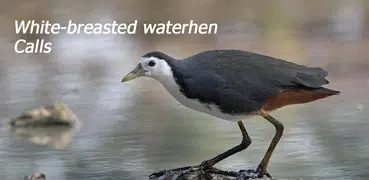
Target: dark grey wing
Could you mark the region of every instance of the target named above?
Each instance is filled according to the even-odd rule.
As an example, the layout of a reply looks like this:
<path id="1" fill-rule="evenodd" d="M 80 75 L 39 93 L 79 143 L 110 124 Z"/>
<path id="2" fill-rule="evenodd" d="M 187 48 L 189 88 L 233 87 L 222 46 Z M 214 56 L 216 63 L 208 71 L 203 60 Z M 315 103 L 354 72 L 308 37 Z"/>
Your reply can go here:
<path id="1" fill-rule="evenodd" d="M 307 87 L 316 88 L 320 87 L 325 84 L 329 83 L 325 78 L 328 74 L 328 72 L 323 69 L 319 68 L 306 68 L 306 69 L 296 72 L 296 80 L 292 81 L 295 82 L 295 83 L 303 85 Z"/>
<path id="2" fill-rule="evenodd" d="M 201 61 L 197 61 L 200 65 L 194 65 L 201 68 L 200 71 L 206 69 L 212 70 L 223 77 L 227 78 L 229 77 L 233 78 L 236 76 L 240 78 L 246 78 L 250 77 L 248 81 L 258 80 L 263 81 L 272 81 L 272 83 L 276 83 L 282 86 L 295 85 L 295 84 L 302 85 L 307 87 L 316 88 L 328 83 L 328 82 L 325 78 L 329 73 L 321 68 L 312 67 L 308 67 L 272 57 L 250 52 L 235 50 L 217 50 L 215 51 L 208 51 L 199 54 Z"/>
<path id="3" fill-rule="evenodd" d="M 299 87 L 314 88 L 320 87 L 329 82 L 323 77 L 327 77 L 327 72 L 320 68 L 311 68 L 271 57 L 249 52 L 234 50 L 219 50 L 217 51 L 207 51 L 191 57 L 180 67 L 187 67 L 181 70 L 184 81 L 181 83 L 185 85 L 184 94 L 190 98 L 197 99 L 203 102 L 208 102 L 220 106 L 223 111 L 239 113 L 250 112 L 258 110 L 265 104 L 267 98 L 278 93 L 283 90 Z"/>
<path id="4" fill-rule="evenodd" d="M 262 106 L 261 102 L 255 101 L 251 99 L 246 97 L 244 94 L 228 84 L 224 78 L 218 75 L 211 72 L 203 72 L 195 76 L 184 76 L 182 84 L 182 93 L 184 93 L 186 97 L 192 99 L 196 99 L 205 104 L 214 104 L 218 106 L 222 112 L 233 114 L 238 114 L 255 111 L 257 108 Z"/>
<path id="5" fill-rule="evenodd" d="M 300 85 L 313 88 L 320 87 L 328 82 L 325 78 L 328 73 L 323 68 L 308 67 L 272 57 L 250 52 L 237 50 L 215 50 L 211 51 L 205 51 L 189 58 L 186 64 L 188 68 L 195 72 L 198 71 L 211 71 L 229 80 L 233 78 L 239 78 L 243 79 L 247 82 L 251 81 L 252 82 L 273 83 L 281 86 Z"/>

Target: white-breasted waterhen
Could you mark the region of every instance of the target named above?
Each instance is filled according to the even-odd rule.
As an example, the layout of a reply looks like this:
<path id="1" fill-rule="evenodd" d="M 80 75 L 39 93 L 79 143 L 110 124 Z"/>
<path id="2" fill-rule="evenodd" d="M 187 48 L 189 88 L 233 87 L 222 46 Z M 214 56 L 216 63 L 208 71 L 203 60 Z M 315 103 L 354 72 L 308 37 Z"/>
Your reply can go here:
<path id="1" fill-rule="evenodd" d="M 220 161 L 232 155 L 245 149 L 251 144 L 251 140 L 241 120 L 249 116 L 260 115 L 275 126 L 276 132 L 265 155 L 255 171 L 256 176 L 259 177 L 266 175 L 270 176 L 267 172 L 267 165 L 274 150 L 283 133 L 284 127 L 282 123 L 268 113 L 287 105 L 307 103 L 333 95 L 339 94 L 341 92 L 321 87 L 329 82 L 325 78 L 328 73 L 326 70 L 316 67 L 308 67 L 272 57 L 250 52 L 238 50 L 212 50 L 199 53 L 190 57 L 180 60 L 176 59 L 161 52 L 151 52 L 142 56 L 137 67 L 125 76 L 121 82 L 125 82 L 141 76 L 145 76 L 153 78 L 160 82 L 170 94 L 182 104 L 191 109 L 212 115 L 222 119 L 237 122 L 242 134 L 242 140 L 240 144 L 217 156 L 211 159 L 204 161 L 198 166 L 205 170 L 211 167 Z"/>

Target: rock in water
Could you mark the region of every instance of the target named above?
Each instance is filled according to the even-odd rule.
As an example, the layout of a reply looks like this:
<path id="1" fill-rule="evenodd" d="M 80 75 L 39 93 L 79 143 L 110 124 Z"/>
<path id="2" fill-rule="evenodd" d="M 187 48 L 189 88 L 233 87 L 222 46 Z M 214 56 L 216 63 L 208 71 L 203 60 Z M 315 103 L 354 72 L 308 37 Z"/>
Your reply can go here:
<path id="1" fill-rule="evenodd" d="M 257 178 L 257 175 L 255 174 L 255 170 L 252 169 L 248 170 L 240 170 L 239 172 L 233 171 L 225 171 L 212 167 L 209 169 L 205 171 L 202 170 L 197 167 L 181 167 L 183 168 L 179 168 L 170 170 L 166 170 L 157 172 L 150 175 L 149 180 L 205 180 L 272 180 L 274 179 L 268 177 L 265 175 L 261 178 Z"/>
<path id="2" fill-rule="evenodd" d="M 34 173 L 34 174 L 27 176 L 23 179 L 27 180 L 46 180 L 46 176 L 42 173 Z"/>
<path id="3" fill-rule="evenodd" d="M 21 137 L 21 138 L 26 140 L 31 143 L 39 145 L 45 145 L 48 147 L 55 149 L 63 149 L 67 147 L 72 140 L 75 133 L 79 130 L 79 126 L 50 126 L 46 127 L 38 126 L 29 126 L 21 127 L 17 126 L 19 127 L 11 127 L 10 130 L 11 133 L 17 135 L 17 137 Z"/>
<path id="4" fill-rule="evenodd" d="M 10 120 L 10 125 L 14 127 L 37 126 L 73 126 L 78 122 L 78 118 L 77 117 L 69 107 L 65 104 L 60 103 L 56 103 L 52 105 L 42 106 L 23 113 L 19 116 L 15 118 Z"/>

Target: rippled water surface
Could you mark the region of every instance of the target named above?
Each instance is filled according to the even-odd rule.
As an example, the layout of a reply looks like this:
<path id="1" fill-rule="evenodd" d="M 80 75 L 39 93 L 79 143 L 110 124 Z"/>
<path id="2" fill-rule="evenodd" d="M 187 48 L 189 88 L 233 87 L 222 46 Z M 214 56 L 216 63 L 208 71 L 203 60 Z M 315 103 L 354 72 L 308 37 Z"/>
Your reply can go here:
<path id="1" fill-rule="evenodd" d="M 172 98 L 159 83 L 146 77 L 124 84 L 120 83 L 121 78 L 135 66 L 141 54 L 155 50 L 163 51 L 175 57 L 183 58 L 204 50 L 213 49 L 233 48 L 257 52 L 307 65 L 323 67 L 329 71 L 329 88 L 340 90 L 343 94 L 312 103 L 286 107 L 272 114 L 285 124 L 285 132 L 270 162 L 269 171 L 275 178 L 328 179 L 369 179 L 369 95 L 369 5 L 368 1 L 241 1 L 185 1 L 181 2 L 163 1 L 109 1 L 85 0 L 77 1 L 40 0 L 24 1 L 0 1 L 0 42 L 0 118 L 4 120 L 18 115 L 25 110 L 57 101 L 67 103 L 75 112 L 83 124 L 79 130 L 58 128 L 54 129 L 11 132 L 4 128 L 0 133 L 0 179 L 9 180 L 22 179 L 25 175 L 42 171 L 50 180 L 59 179 L 90 180 L 95 179 L 146 179 L 150 173 L 159 170 L 197 164 L 239 143 L 241 138 L 237 124 L 217 119 L 185 108 Z M 29 35 L 25 36 L 15 35 L 13 22 L 17 19 L 53 20 L 62 23 L 71 19 L 77 22 L 107 22 L 115 20 L 125 22 L 137 19 L 141 22 L 177 21 L 186 22 L 192 19 L 199 22 L 215 22 L 219 24 L 218 35 L 184 35 L 152 36 L 139 34 L 133 35 Z M 274 134 L 273 126 L 260 117 L 243 120 L 253 141 L 252 145 L 246 150 L 233 156 L 218 164 L 218 168 L 237 170 L 257 167 Z M 21 37 L 31 41 L 41 37 L 53 42 L 52 54 L 15 54 L 12 49 L 15 41 Z"/>

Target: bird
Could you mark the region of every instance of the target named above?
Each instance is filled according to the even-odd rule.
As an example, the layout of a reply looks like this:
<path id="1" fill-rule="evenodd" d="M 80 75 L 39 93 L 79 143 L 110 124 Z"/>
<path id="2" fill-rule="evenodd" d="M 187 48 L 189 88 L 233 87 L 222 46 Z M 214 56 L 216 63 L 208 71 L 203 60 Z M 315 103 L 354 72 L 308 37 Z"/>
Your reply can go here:
<path id="1" fill-rule="evenodd" d="M 235 154 L 248 148 L 251 143 L 251 139 L 242 120 L 255 116 L 261 116 L 275 126 L 275 134 L 263 158 L 255 170 L 256 177 L 259 178 L 265 175 L 271 177 L 267 170 L 270 159 L 275 149 L 283 134 L 284 126 L 282 122 L 271 115 L 272 112 L 288 105 L 308 103 L 334 95 L 340 94 L 340 91 L 329 89 L 321 86 L 328 84 L 329 82 L 326 78 L 328 72 L 322 68 L 318 67 L 310 67 L 298 64 L 281 59 L 248 51 L 232 49 L 220 49 L 218 50 L 209 50 L 201 52 L 183 59 L 178 59 L 159 51 L 153 51 L 142 55 L 136 67 L 120 80 L 123 83 L 143 76 L 152 78 L 156 80 L 179 102 L 183 105 L 193 110 L 208 114 L 221 119 L 237 123 L 241 132 L 242 138 L 240 144 L 210 159 L 204 161 L 198 166 L 205 170 L 211 168 L 219 162 Z"/>

